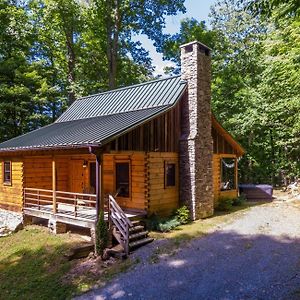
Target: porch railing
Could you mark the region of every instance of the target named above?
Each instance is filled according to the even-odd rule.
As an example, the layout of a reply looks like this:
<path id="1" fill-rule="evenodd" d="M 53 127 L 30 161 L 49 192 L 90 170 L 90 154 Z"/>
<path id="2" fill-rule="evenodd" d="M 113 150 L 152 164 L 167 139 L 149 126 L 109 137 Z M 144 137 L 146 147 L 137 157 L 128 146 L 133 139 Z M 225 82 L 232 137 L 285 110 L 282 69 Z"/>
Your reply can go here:
<path id="1" fill-rule="evenodd" d="M 131 222 L 112 195 L 108 195 L 108 215 L 110 229 L 112 226 L 112 222 L 115 227 L 114 231 L 115 229 L 114 235 L 115 237 L 122 246 L 124 250 L 127 255 L 129 254 L 129 228 L 133 226 Z"/>
<path id="2" fill-rule="evenodd" d="M 77 193 L 61 191 L 56 191 L 43 189 L 29 188 L 24 188 L 24 209 L 30 210 L 41 211 L 51 213 L 62 214 L 71 217 L 86 220 L 96 220 L 96 194 L 91 194 Z M 53 202 L 55 196 L 55 204 Z"/>

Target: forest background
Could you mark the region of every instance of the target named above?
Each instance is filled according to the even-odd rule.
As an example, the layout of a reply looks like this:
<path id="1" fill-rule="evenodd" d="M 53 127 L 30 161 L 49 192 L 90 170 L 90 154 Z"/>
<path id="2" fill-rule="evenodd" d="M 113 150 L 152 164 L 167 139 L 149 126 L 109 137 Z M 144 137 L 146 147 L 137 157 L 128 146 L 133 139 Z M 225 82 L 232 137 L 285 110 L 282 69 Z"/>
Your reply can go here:
<path id="1" fill-rule="evenodd" d="M 134 36 L 144 34 L 152 41 L 157 51 L 163 54 L 164 59 L 172 61 L 175 66 L 164 69 L 166 75 L 180 74 L 180 58 L 179 45 L 194 40 L 199 40 L 212 48 L 212 100 L 213 112 L 222 124 L 247 151 L 239 163 L 241 182 L 282 184 L 286 180 L 293 180 L 300 175 L 300 6 L 298 0 L 218 0 L 211 8 L 209 24 L 192 18 L 183 19 L 178 34 L 163 34 L 166 17 L 185 12 L 184 0 L 30 0 L 26 1 L 0 0 L 0 141 L 4 141 L 53 122 L 77 97 L 154 79 L 154 68 L 149 54 Z"/>

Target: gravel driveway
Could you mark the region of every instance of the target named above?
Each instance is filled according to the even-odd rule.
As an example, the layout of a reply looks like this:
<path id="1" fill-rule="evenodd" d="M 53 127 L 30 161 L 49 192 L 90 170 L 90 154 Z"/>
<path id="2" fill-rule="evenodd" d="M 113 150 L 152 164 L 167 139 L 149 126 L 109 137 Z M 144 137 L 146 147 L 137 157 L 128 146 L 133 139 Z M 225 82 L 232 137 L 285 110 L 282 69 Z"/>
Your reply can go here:
<path id="1" fill-rule="evenodd" d="M 134 254 L 143 257 L 142 262 L 128 272 L 120 275 L 103 288 L 90 291 L 77 299 L 273 299 L 300 299 L 300 200 L 297 201 L 280 201 L 253 207 L 245 212 L 237 219 L 205 237 L 195 239 L 183 247 L 174 255 L 166 256 L 156 263 L 150 263 L 149 259 L 145 259 L 145 246 Z"/>

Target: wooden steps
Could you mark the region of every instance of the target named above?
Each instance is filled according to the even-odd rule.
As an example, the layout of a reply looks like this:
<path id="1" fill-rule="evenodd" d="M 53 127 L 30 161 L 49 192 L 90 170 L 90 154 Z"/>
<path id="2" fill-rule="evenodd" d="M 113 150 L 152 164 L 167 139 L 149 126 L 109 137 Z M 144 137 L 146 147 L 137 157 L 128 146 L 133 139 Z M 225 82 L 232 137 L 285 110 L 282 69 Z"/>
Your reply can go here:
<path id="1" fill-rule="evenodd" d="M 131 243 L 129 243 L 129 246 L 131 250 L 132 250 L 147 244 L 153 241 L 155 239 L 148 237 L 146 238 L 145 238 L 135 241 Z"/>
<path id="2" fill-rule="evenodd" d="M 115 200 L 113 196 L 109 195 L 108 199 L 109 215 L 109 225 L 112 231 L 112 234 L 120 245 L 121 245 L 124 251 L 125 255 L 128 255 L 132 250 L 144 245 L 153 241 L 153 239 L 148 237 L 148 231 L 146 231 L 140 220 L 130 220 Z"/>

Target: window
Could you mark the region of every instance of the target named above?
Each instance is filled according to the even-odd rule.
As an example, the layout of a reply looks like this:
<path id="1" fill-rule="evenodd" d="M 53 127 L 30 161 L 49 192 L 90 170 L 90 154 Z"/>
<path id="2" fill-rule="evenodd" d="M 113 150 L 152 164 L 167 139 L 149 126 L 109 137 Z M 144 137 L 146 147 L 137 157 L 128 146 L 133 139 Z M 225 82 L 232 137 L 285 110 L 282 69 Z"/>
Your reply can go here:
<path id="1" fill-rule="evenodd" d="M 9 161 L 4 161 L 3 174 L 3 180 L 4 184 L 11 184 L 11 162 Z"/>
<path id="2" fill-rule="evenodd" d="M 236 170 L 235 158 L 221 158 L 221 184 L 220 189 L 224 191 L 225 190 L 231 190 L 236 188 L 236 182 L 235 178 Z"/>
<path id="3" fill-rule="evenodd" d="M 129 171 L 130 173 L 129 163 L 127 162 L 124 162 L 120 163 L 116 163 L 115 167 L 116 173 L 116 186 L 117 196 L 122 197 L 129 197 L 130 193 L 130 179 L 129 181 L 130 176 Z"/>
<path id="4" fill-rule="evenodd" d="M 176 185 L 176 165 L 175 163 L 171 163 L 165 162 L 165 187 L 172 187 Z"/>

